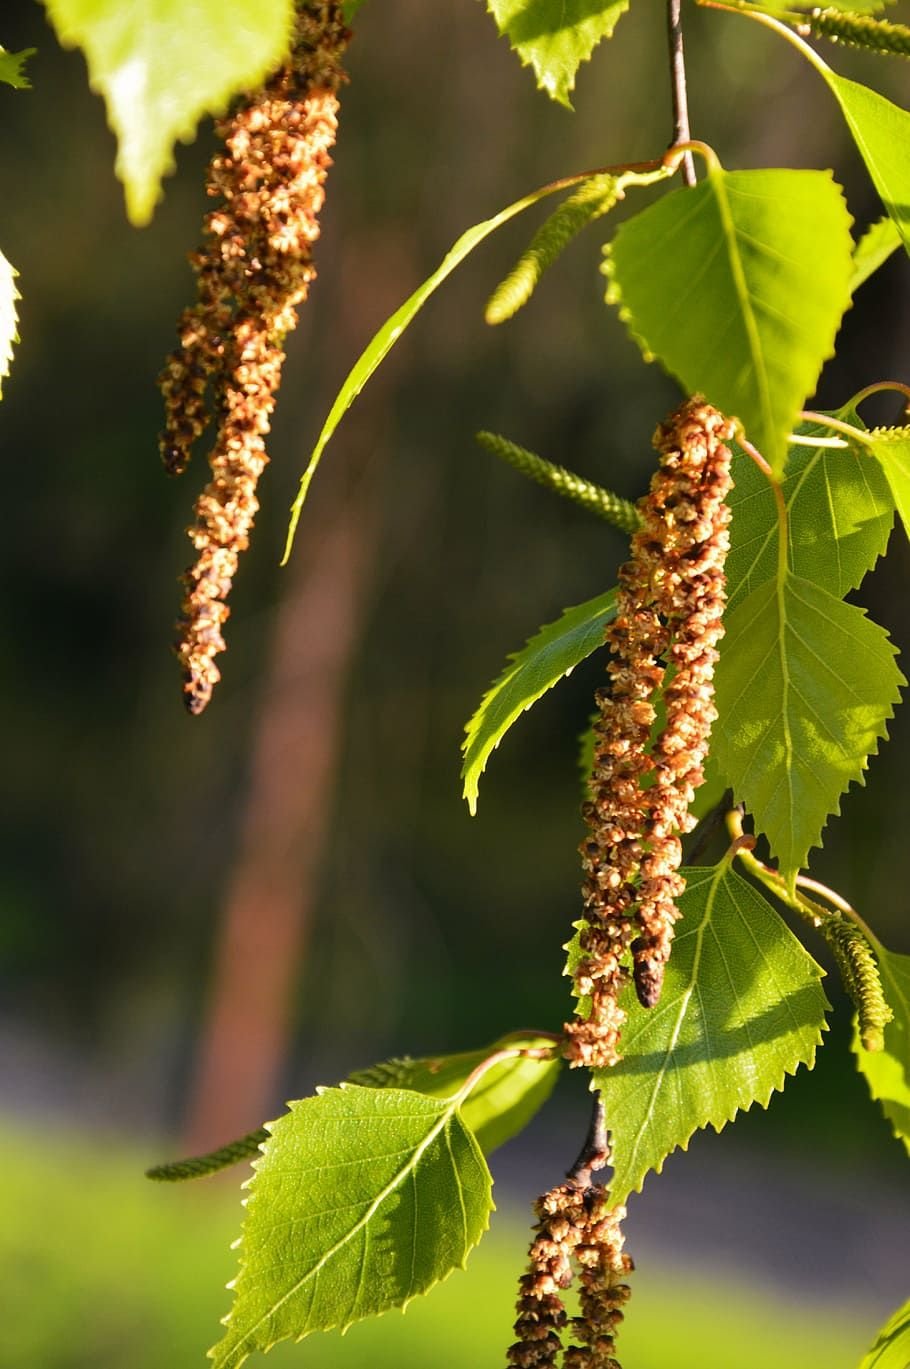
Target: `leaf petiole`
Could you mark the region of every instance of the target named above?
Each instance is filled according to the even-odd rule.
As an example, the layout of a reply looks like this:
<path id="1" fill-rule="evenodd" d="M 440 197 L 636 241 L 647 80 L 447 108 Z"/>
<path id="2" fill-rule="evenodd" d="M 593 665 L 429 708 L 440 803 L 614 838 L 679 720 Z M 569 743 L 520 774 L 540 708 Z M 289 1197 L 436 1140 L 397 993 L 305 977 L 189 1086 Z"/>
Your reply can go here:
<path id="1" fill-rule="evenodd" d="M 495 1066 L 509 1059 L 526 1059 L 551 1060 L 555 1057 L 557 1047 L 562 1039 L 554 1034 L 553 1039 L 554 1044 L 549 1047 L 504 1048 L 494 1052 L 475 1067 L 453 1097 L 459 1107 L 464 1103 L 479 1081 Z M 545 1033 L 547 1037 L 553 1034 Z"/>

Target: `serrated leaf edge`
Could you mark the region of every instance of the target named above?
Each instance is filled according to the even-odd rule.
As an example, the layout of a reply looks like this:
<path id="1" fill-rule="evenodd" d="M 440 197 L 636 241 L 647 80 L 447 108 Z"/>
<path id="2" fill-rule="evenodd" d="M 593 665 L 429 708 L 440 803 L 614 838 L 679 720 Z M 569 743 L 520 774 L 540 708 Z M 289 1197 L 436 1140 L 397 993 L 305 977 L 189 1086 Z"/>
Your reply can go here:
<path id="1" fill-rule="evenodd" d="M 824 1034 L 830 1030 L 827 1015 L 831 1010 L 830 1002 L 824 994 L 823 1019 L 807 1059 L 797 1061 L 793 1068 L 783 1067 L 779 1075 L 768 1087 L 764 1096 L 759 1094 L 744 1105 L 738 1104 L 723 1118 L 718 1121 L 707 1119 L 701 1124 L 693 1126 L 686 1136 L 669 1150 L 652 1166 L 647 1169 L 637 1183 L 615 1194 L 611 1187 L 611 1198 L 623 1204 L 629 1196 L 642 1192 L 647 1177 L 651 1174 L 661 1174 L 668 1158 L 677 1151 L 687 1152 L 692 1139 L 698 1132 L 713 1129 L 717 1135 L 741 1113 L 748 1112 L 757 1105 L 763 1110 L 767 1109 L 774 1094 L 782 1092 L 788 1077 L 794 1077 L 800 1068 L 814 1069 L 818 1050 L 824 1043 Z M 828 976 L 803 945 L 803 951 L 813 967 L 819 984 Z M 685 1006 L 680 1017 L 684 1016 L 697 980 L 697 975 L 684 996 Z M 594 1071 L 588 1088 L 592 1093 L 597 1091 L 597 1076 L 600 1072 Z M 717 866 L 714 878 L 715 885 L 724 872 L 724 866 Z M 769 908 L 776 913 L 774 906 L 764 899 Z M 675 1041 L 667 1054 L 668 1058 L 675 1046 Z"/>
<path id="2" fill-rule="evenodd" d="M 878 755 L 881 744 L 890 740 L 887 724 L 893 719 L 895 707 L 901 700 L 900 691 L 897 698 L 890 703 L 888 712 L 881 718 L 881 730 L 876 733 L 874 745 L 862 759 L 859 771 L 838 794 L 835 806 L 828 813 L 820 825 L 817 837 L 811 841 L 806 850 L 802 861 L 791 868 L 781 867 L 780 873 L 789 883 L 807 864 L 811 851 L 824 849 L 824 837 L 832 819 L 841 817 L 841 802 L 854 786 L 865 787 L 869 761 Z M 882 633 L 895 661 L 899 658 L 900 652 L 893 642 L 888 631 L 869 616 L 867 608 L 851 603 L 850 608 L 857 610 L 865 619 Z M 788 570 L 788 579 L 796 581 L 803 581 L 822 593 L 829 593 L 820 586 Z M 744 795 L 731 783 L 735 799 L 744 804 L 749 814 L 753 812 Z M 907 687 L 908 681 L 899 668 L 896 682 L 898 691 Z M 776 581 L 771 579 L 754 588 L 742 603 L 767 585 L 776 585 Z M 838 603 L 846 602 L 833 595 L 828 595 Z"/>
<path id="3" fill-rule="evenodd" d="M 104 78 L 96 76 L 84 37 L 77 24 L 58 25 L 56 17 L 49 11 L 47 16 L 61 46 L 69 50 L 80 50 L 86 63 L 89 88 L 103 101 L 107 126 L 116 140 L 114 171 L 124 190 L 129 221 L 136 227 L 146 226 L 164 195 L 163 182 L 176 171 L 175 144 L 190 145 L 196 140 L 199 126 L 205 118 L 218 118 L 225 113 L 236 96 L 244 90 L 253 90 L 264 84 L 279 67 L 289 51 L 294 12 L 292 3 L 287 9 L 285 40 L 281 56 L 274 62 L 263 64 L 240 87 L 236 87 L 222 98 L 199 102 L 196 116 L 191 115 L 173 131 L 173 140 L 150 177 L 147 168 L 145 178 L 149 183 L 142 190 L 137 186 L 136 177 L 129 177 L 126 150 L 130 142 L 128 126 L 118 117 L 110 84 L 106 90 Z"/>
<path id="4" fill-rule="evenodd" d="M 784 1067 L 779 1079 L 770 1086 L 766 1098 L 756 1097 L 747 1104 L 736 1106 L 727 1117 L 717 1122 L 709 1120 L 693 1127 L 684 1140 L 680 1141 L 653 1166 L 648 1169 L 637 1184 L 620 1193 L 619 1201 L 624 1203 L 628 1196 L 642 1192 L 645 1182 L 649 1175 L 662 1173 L 666 1161 L 677 1151 L 687 1152 L 693 1137 L 700 1132 L 712 1129 L 719 1134 L 742 1113 L 748 1112 L 757 1106 L 766 1111 L 774 1095 L 783 1091 L 787 1078 L 793 1077 L 803 1068 L 809 1071 L 814 1069 L 818 1050 L 825 1044 L 825 1033 L 831 1030 L 826 1016 L 823 1026 L 819 1030 L 809 1059 L 798 1061 L 792 1069 Z M 831 1011 L 831 1005 L 826 998 L 826 1010 Z M 596 1091 L 593 1081 L 590 1086 L 590 1091 Z"/>
<path id="5" fill-rule="evenodd" d="M 523 658 L 535 642 L 549 631 L 558 627 L 568 615 L 614 594 L 614 603 L 603 610 L 603 626 L 615 613 L 615 590 L 606 592 L 580 604 L 567 607 L 552 622 L 544 624 L 528 637 L 523 646 L 508 654 L 500 675 L 488 687 L 464 728 L 465 735 L 461 744 L 463 792 L 462 797 L 467 801 L 471 815 L 476 815 L 479 793 L 479 781 L 485 772 L 489 757 L 496 751 L 515 722 L 548 692 L 564 679 L 568 678 L 579 664 L 588 659 L 604 646 L 601 640 L 588 652 L 510 714 L 497 739 L 487 750 L 473 785 L 469 785 L 467 775 L 467 755 L 478 734 L 483 715 L 492 701 L 515 677 L 525 664 Z"/>
<path id="6" fill-rule="evenodd" d="M 613 29 L 609 35 L 604 35 L 594 40 L 586 54 L 580 58 L 576 65 L 575 70 L 565 88 L 565 99 L 557 90 L 555 82 L 549 82 L 539 74 L 532 59 L 524 56 L 517 46 L 513 43 L 506 29 L 500 29 L 498 20 L 491 6 L 492 0 L 486 0 L 486 10 L 493 21 L 499 37 L 505 40 L 511 51 L 519 60 L 521 66 L 533 71 L 537 88 L 546 94 L 565 109 L 574 112 L 574 107 L 569 97 L 575 90 L 577 74 L 581 67 L 589 63 L 600 44 L 613 36 L 616 25 L 631 6 L 631 0 L 626 0 L 618 14 Z"/>
<path id="7" fill-rule="evenodd" d="M 468 1259 L 489 1229 L 496 1205 L 492 1195 L 493 1183 L 488 1164 L 474 1133 L 461 1116 L 459 1106 L 445 1109 L 449 1121 L 457 1115 L 488 1177 L 488 1195 L 489 1203 L 485 1223 L 476 1240 L 466 1252 L 464 1258 L 426 1288 L 412 1294 L 401 1303 L 384 1308 L 366 1317 L 355 1318 L 345 1323 L 339 1322 L 317 1329 L 322 1332 L 337 1331 L 343 1335 L 354 1325 L 363 1320 L 373 1320 L 397 1310 L 404 1314 L 415 1299 L 426 1295 L 443 1283 L 457 1271 L 466 1269 Z M 229 1248 L 240 1252 L 237 1271 L 224 1287 L 232 1292 L 244 1270 L 243 1243 L 246 1224 L 244 1220 L 241 1232 Z M 281 1336 L 261 1346 L 257 1346 L 255 1352 L 266 1353 L 276 1345 L 286 1341 L 297 1344 L 318 1332 L 314 1329 L 295 1336 Z M 343 1081 L 336 1085 L 317 1085 L 313 1096 L 321 1096 L 326 1093 L 364 1087 Z M 269 1139 L 259 1144 L 260 1158 L 251 1161 L 251 1167 L 256 1173 L 268 1156 Z M 271 1134 L 274 1127 L 288 1116 L 292 1103 L 308 1100 L 289 1100 L 286 1112 L 279 1118 L 262 1124 Z M 439 1127 L 425 1140 L 420 1149 L 422 1153 L 443 1129 L 445 1123 L 441 1118 Z M 234 1308 L 233 1304 L 219 1323 L 226 1327 L 230 1326 Z M 241 1189 L 248 1189 L 255 1179 L 255 1172 L 241 1184 Z M 241 1360 L 235 1362 L 233 1369 L 239 1369 L 253 1351 L 247 1351 Z M 454 1099 L 444 1100 L 432 1099 L 427 1095 L 415 1094 L 426 1101 L 451 1103 Z M 372 1206 L 370 1215 L 388 1195 L 388 1189 Z M 207 1357 L 213 1361 L 220 1342 L 208 1350 Z M 246 1208 L 252 1194 L 242 1199 L 242 1206 Z M 397 1090 L 401 1092 L 414 1092 L 409 1090 Z"/>
<path id="8" fill-rule="evenodd" d="M 615 274 L 615 263 L 612 240 L 604 245 L 601 270 L 607 281 L 605 301 L 616 308 L 621 321 L 638 347 L 646 363 L 658 362 L 664 370 L 682 383 L 682 378 L 652 350 L 635 326 L 630 307 L 624 303 L 621 288 Z M 733 231 L 727 235 L 737 239 L 740 235 L 729 222 L 729 205 L 727 195 L 727 178 L 736 174 L 719 167 L 710 170 L 705 182 L 712 184 L 725 226 Z M 754 339 L 755 321 L 751 295 L 742 276 L 741 260 L 737 251 L 733 273 L 736 279 L 737 295 L 748 301 L 748 310 L 741 300 L 741 319 L 752 343 Z M 826 363 L 834 357 L 837 337 L 846 314 L 854 306 L 848 283 L 846 303 L 832 333 L 827 349 L 819 358 L 813 390 Z M 775 427 L 766 388 L 764 348 L 753 347 L 762 361 L 761 409 L 764 422 L 771 428 Z M 855 221 L 847 206 L 843 188 L 830 169 L 819 170 L 813 173 L 826 179 L 839 193 L 846 214 L 848 237 Z M 786 467 L 787 444 L 783 440 L 784 457 L 779 477 Z M 790 420 L 792 425 L 799 410 L 798 405 Z M 739 421 L 736 414 L 726 414 L 729 418 Z"/>

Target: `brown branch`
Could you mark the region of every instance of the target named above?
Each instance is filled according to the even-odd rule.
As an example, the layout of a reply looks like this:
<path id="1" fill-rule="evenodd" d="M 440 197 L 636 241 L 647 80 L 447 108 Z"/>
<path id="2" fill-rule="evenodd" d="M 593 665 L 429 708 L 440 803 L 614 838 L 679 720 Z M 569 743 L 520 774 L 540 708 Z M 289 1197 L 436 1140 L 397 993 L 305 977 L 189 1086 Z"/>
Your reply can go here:
<path id="1" fill-rule="evenodd" d="M 688 109 L 687 86 L 681 15 L 682 0 L 667 0 L 667 27 L 674 122 L 674 133 L 671 147 L 690 142 L 691 138 Z M 682 175 L 684 183 L 692 188 L 696 183 L 694 161 L 691 152 L 685 152 L 682 162 Z"/>

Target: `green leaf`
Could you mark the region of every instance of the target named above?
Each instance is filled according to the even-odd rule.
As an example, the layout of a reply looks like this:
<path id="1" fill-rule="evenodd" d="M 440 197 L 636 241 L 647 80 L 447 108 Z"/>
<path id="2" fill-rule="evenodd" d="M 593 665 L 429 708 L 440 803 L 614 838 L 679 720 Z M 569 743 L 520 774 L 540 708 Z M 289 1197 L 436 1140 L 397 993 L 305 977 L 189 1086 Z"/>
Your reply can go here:
<path id="1" fill-rule="evenodd" d="M 841 76 L 830 68 L 813 48 L 784 24 L 767 15 L 752 13 L 750 17 L 775 30 L 800 52 L 824 79 L 835 96 L 872 180 L 906 247 L 910 250 L 910 114 L 870 88 Z M 835 7 L 848 9 L 854 13 L 871 13 L 881 5 L 851 4 Z"/>
<path id="2" fill-rule="evenodd" d="M 862 781 L 868 757 L 876 752 L 904 681 L 895 663 L 895 650 L 883 629 L 868 619 L 862 609 L 844 602 L 806 579 L 790 574 L 757 588 L 734 610 L 728 621 L 714 684 L 719 718 L 712 735 L 719 767 L 755 819 L 758 830 L 766 835 L 786 877 L 794 877 L 812 847 L 819 845 L 826 819 L 839 811 L 839 797 L 853 781 Z"/>
<path id="3" fill-rule="evenodd" d="M 895 1 L 893 0 L 827 0 L 824 9 L 832 9 L 855 14 L 875 14 L 885 9 Z M 771 8 L 772 14 L 778 8 L 776 6 Z"/>
<path id="4" fill-rule="evenodd" d="M 35 48 L 29 48 L 16 53 L 11 53 L 0 47 L 0 81 L 18 89 L 30 89 L 30 82 L 24 71 L 24 63 L 37 52 Z"/>
<path id="5" fill-rule="evenodd" d="M 490 1175 L 476 1140 L 459 1115 L 459 1098 L 442 1101 L 409 1091 L 344 1085 L 290 1105 L 289 1112 L 268 1127 L 271 1133 L 250 1181 L 232 1309 L 225 1321 L 227 1332 L 211 1353 L 216 1369 L 237 1369 L 254 1350 L 266 1350 L 283 1339 L 301 1339 L 315 1331 L 347 1327 L 360 1320 L 406 1304 L 463 1265 L 487 1227 L 492 1204 Z"/>
<path id="6" fill-rule="evenodd" d="M 293 504 L 282 564 L 287 562 L 309 486 L 324 451 L 341 420 L 363 388 L 432 294 L 476 247 L 493 232 L 513 217 L 559 187 L 552 185 L 537 191 L 512 204 L 495 216 L 474 226 L 461 235 L 438 267 L 376 332 L 347 375 L 326 419 L 302 477 L 298 493 Z"/>
<path id="7" fill-rule="evenodd" d="M 615 206 L 619 197 L 619 180 L 613 175 L 600 175 L 587 180 L 547 218 L 534 235 L 531 242 L 514 267 L 495 289 L 486 306 L 485 319 L 488 324 L 498 325 L 513 317 L 528 301 L 546 270 L 550 268 L 573 239 L 590 223 L 604 215 Z"/>
<path id="8" fill-rule="evenodd" d="M 439 266 L 376 332 L 347 375 L 324 423 L 301 480 L 299 490 L 293 504 L 282 564 L 287 562 L 308 490 L 323 453 L 341 420 L 368 381 L 433 293 L 484 239 L 515 216 L 550 195 L 591 178 L 582 175 L 547 184 L 512 204 L 493 217 L 470 228 L 457 240 Z M 625 172 L 617 180 L 621 191 L 631 185 L 648 185 L 667 176 L 666 168 L 650 172 Z"/>
<path id="9" fill-rule="evenodd" d="M 795 573 L 842 598 L 859 584 L 886 549 L 893 522 L 894 502 L 881 469 L 865 450 L 810 447 L 794 444 L 790 448 L 782 489 L 788 513 L 789 564 Z M 726 564 L 728 614 L 752 591 L 777 575 L 778 517 L 772 486 L 752 460 L 736 448 L 733 465 L 735 485 L 727 501 L 731 510 L 730 548 Z M 830 430 L 818 424 L 803 423 L 796 430 L 803 436 L 830 436 Z M 862 428 L 858 415 L 847 408 L 835 416 Z"/>
<path id="10" fill-rule="evenodd" d="M 560 1070 L 562 1061 L 558 1056 L 550 1059 L 510 1058 L 490 1067 L 473 1088 L 461 1108 L 462 1118 L 475 1136 L 483 1152 L 488 1155 L 523 1129 L 551 1094 Z M 475 1069 L 497 1051 L 508 1048 L 532 1049 L 554 1045 L 549 1038 L 511 1035 L 484 1049 L 440 1057 L 394 1059 L 352 1074 L 348 1082 L 369 1087 L 399 1087 L 440 1099 L 448 1099 L 458 1092 Z"/>
<path id="11" fill-rule="evenodd" d="M 849 301 L 852 255 L 851 221 L 841 191 L 825 172 L 770 170 L 728 173 L 716 167 L 696 186 L 668 194 L 622 225 L 607 252 L 608 300 L 616 304 L 647 358 L 656 356 L 690 393 L 701 392 L 720 410 L 741 420 L 748 436 L 779 475 L 785 464 L 788 434 L 807 395 L 814 390 L 823 362 L 832 355 L 836 332 Z"/>
<path id="12" fill-rule="evenodd" d="M 620 17 L 629 8 L 630 0 L 487 0 L 487 4 L 501 34 L 505 35 L 523 64 L 533 67 L 538 87 L 567 108 L 572 108 L 570 98 L 579 66 L 590 58 L 595 48 L 602 40 L 611 36 Z"/>
<path id="13" fill-rule="evenodd" d="M 603 643 L 605 627 L 615 614 L 616 590 L 611 590 L 578 606 L 566 609 L 558 620 L 541 628 L 520 651 L 511 656 L 504 671 L 483 697 L 479 706 L 467 726 L 462 769 L 463 793 L 472 814 L 476 814 L 479 781 L 490 755 L 519 716 Z"/>
<path id="14" fill-rule="evenodd" d="M 870 225 L 859 240 L 854 250 L 854 270 L 850 288 L 852 294 L 881 267 L 901 245 L 902 240 L 895 221 L 888 215 Z"/>
<path id="15" fill-rule="evenodd" d="M 880 1331 L 875 1343 L 860 1364 L 859 1369 L 907 1369 L 910 1364 L 910 1301 L 894 1314 Z"/>
<path id="16" fill-rule="evenodd" d="M 660 1002 L 653 1010 L 642 1009 L 629 989 L 622 999 L 629 1016 L 623 1032 L 623 1059 L 613 1069 L 594 1073 L 592 1085 L 601 1091 L 613 1143 L 611 1198 L 619 1204 L 640 1188 L 649 1171 L 659 1172 L 666 1157 L 677 1147 L 686 1148 L 694 1131 L 711 1125 L 718 1131 L 740 1111 L 757 1103 L 764 1107 L 801 1063 L 811 1068 L 825 1028 L 826 999 L 819 983 L 823 973 L 768 902 L 724 863 L 716 867 L 685 869 L 687 887 L 679 902 L 681 912 Z"/>
<path id="17" fill-rule="evenodd" d="M 866 440 L 871 451 L 880 464 L 889 485 L 896 507 L 906 532 L 910 537 L 910 427 L 890 429 L 881 428 L 870 431 Z"/>
<path id="18" fill-rule="evenodd" d="M 838 75 L 824 64 L 823 75 L 838 102 L 872 180 L 906 247 L 910 252 L 910 114 L 870 88 Z"/>
<path id="19" fill-rule="evenodd" d="M 910 956 L 891 952 L 876 942 L 874 946 L 886 1000 L 894 1018 L 884 1027 L 884 1049 L 879 1052 L 865 1051 L 855 1035 L 854 1044 L 858 1065 L 866 1080 L 872 1097 L 879 1102 L 897 1137 L 910 1155 Z"/>
<path id="20" fill-rule="evenodd" d="M 44 0 L 61 44 L 81 47 L 87 59 L 91 86 L 105 98 L 109 121 L 119 143 L 115 170 L 125 186 L 128 217 L 137 226 L 148 222 L 159 197 L 161 178 L 174 167 L 172 149 L 176 139 L 191 141 L 200 117 L 223 111 L 233 94 L 257 87 L 280 62 L 288 48 L 293 16 L 293 0 L 235 0 L 227 7 L 222 0 L 196 0 L 191 4 L 175 4 L 174 0 L 145 0 L 137 5 L 120 0 Z"/>
<path id="21" fill-rule="evenodd" d="M 2 397 L 2 381 L 9 375 L 13 352 L 13 345 L 19 341 L 16 301 L 21 298 L 14 282 L 18 273 L 0 252 L 0 397 Z"/>

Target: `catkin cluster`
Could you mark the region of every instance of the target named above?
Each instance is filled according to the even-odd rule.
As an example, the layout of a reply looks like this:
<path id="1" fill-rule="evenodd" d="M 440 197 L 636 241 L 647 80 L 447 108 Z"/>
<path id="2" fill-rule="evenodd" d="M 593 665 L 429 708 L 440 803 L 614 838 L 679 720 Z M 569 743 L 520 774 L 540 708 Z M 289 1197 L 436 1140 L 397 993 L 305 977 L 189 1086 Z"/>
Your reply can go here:
<path id="1" fill-rule="evenodd" d="M 314 274 L 312 255 L 336 131 L 342 55 L 349 39 L 338 0 L 300 0 L 290 56 L 262 89 L 247 97 L 215 126 L 225 150 L 211 162 L 207 190 L 220 203 L 205 218 L 203 247 L 190 258 L 197 278 L 197 302 L 183 313 L 178 326 L 179 343 L 159 377 L 165 405 L 165 426 L 159 443 L 167 471 L 179 475 L 188 465 L 193 445 L 214 417 L 218 428 L 209 457 L 212 477 L 197 501 L 189 534 L 197 557 L 183 579 L 185 591 L 175 648 L 183 670 L 185 703 L 191 714 L 203 711 L 220 676 L 214 657 L 226 648 L 221 630 L 229 614 L 226 600 L 258 508 L 256 485 L 268 459 L 265 446 L 284 359 L 283 338 L 297 323 L 296 306 L 305 299 Z"/>
<path id="2" fill-rule="evenodd" d="M 613 1354 L 616 1334 L 630 1290 L 624 1280 L 633 1267 L 632 1259 L 624 1253 L 621 1223 L 626 1213 L 623 1207 L 610 1208 L 607 1192 L 600 1184 L 580 1185 L 569 1180 L 545 1193 L 534 1205 L 538 1220 L 529 1254 L 529 1269 L 520 1279 L 515 1330 L 517 1339 L 508 1352 L 508 1364 L 516 1369 L 548 1369 L 556 1365 L 562 1349 L 562 1333 L 566 1327 L 577 1342 L 565 1350 L 562 1369 L 621 1369 Z M 561 1295 L 572 1283 L 576 1267 L 580 1276 L 580 1316 L 569 1319 Z"/>
<path id="3" fill-rule="evenodd" d="M 628 977 L 627 961 L 631 953 L 636 991 L 644 1007 L 654 1006 L 659 997 L 684 882 L 679 874 L 682 835 L 694 825 L 687 810 L 701 781 L 711 725 L 715 718 L 712 681 L 722 623 L 729 514 L 724 502 L 730 486 L 732 423 L 698 397 L 686 401 L 657 431 L 654 441 L 661 458 L 648 494 L 638 503 L 643 525 L 631 538 L 631 560 L 622 568 L 616 616 L 606 631 L 611 686 L 598 692 L 593 775 L 584 814 L 589 831 L 582 845 L 584 919 L 580 936 L 581 955 L 574 972 L 576 993 L 591 1004 L 588 1018 L 567 1025 L 567 1056 L 572 1064 L 604 1069 L 616 1063 L 624 1012 L 617 999 Z M 654 738 L 657 694 L 661 687 L 666 718 Z"/>

